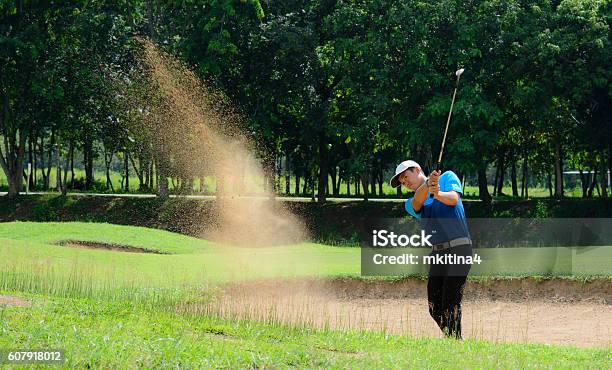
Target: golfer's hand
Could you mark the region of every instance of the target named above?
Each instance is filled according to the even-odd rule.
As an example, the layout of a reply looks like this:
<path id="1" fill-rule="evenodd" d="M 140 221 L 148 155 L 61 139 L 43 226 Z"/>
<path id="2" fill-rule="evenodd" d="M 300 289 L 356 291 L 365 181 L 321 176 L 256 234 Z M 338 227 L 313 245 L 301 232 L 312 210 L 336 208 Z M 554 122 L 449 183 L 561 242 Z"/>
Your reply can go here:
<path id="1" fill-rule="evenodd" d="M 435 197 L 437 196 L 439 191 L 440 191 L 439 184 L 439 179 L 441 172 L 439 171 L 433 171 L 430 175 L 428 179 L 428 189 L 429 193 L 433 195 Z"/>

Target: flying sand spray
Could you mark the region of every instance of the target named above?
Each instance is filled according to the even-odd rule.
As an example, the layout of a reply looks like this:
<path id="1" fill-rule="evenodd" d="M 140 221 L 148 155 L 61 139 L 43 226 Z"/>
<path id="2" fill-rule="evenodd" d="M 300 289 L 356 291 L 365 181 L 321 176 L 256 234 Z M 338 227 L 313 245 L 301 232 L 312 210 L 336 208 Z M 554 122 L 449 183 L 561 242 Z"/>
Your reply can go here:
<path id="1" fill-rule="evenodd" d="M 180 173 L 205 173 L 216 180 L 218 195 L 207 219 L 193 219 L 196 215 L 182 214 L 176 216 L 183 218 L 182 223 L 191 225 L 193 233 L 218 242 L 243 246 L 264 246 L 290 244 L 303 241 L 307 234 L 304 225 L 289 209 L 279 202 L 268 200 L 274 197 L 270 189 L 257 189 L 263 195 L 258 199 L 251 199 L 240 195 L 251 190 L 264 175 L 263 169 L 247 144 L 248 140 L 240 132 L 240 117 L 224 107 L 220 109 L 216 104 L 225 98 L 213 91 L 190 70 L 175 59 L 159 50 L 149 40 L 140 40 L 143 47 L 142 61 L 146 79 L 145 96 L 135 103 L 148 107 L 149 114 L 145 116 L 148 120 L 145 130 L 151 138 L 158 157 L 175 166 Z M 244 191 L 237 189 L 238 185 L 230 187 L 223 186 L 223 195 L 219 192 L 221 185 L 238 178 L 244 178 Z"/>

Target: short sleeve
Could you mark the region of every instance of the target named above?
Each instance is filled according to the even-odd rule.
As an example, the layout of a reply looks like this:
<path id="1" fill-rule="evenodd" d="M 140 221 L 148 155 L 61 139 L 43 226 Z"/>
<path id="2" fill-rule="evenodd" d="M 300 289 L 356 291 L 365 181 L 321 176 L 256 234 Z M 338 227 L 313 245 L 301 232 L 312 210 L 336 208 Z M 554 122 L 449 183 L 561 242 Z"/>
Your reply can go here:
<path id="1" fill-rule="evenodd" d="M 421 217 L 421 211 L 418 212 L 418 213 L 414 211 L 414 210 L 411 203 L 413 199 L 414 198 L 409 198 L 405 203 L 405 208 L 408 213 L 414 217 L 418 219 L 422 218 Z"/>
<path id="2" fill-rule="evenodd" d="M 463 192 L 460 179 L 458 177 L 454 172 L 450 171 L 446 171 L 445 173 L 441 175 L 440 180 L 440 191 L 446 192 L 450 191 L 454 191 L 460 194 L 463 194 Z"/>

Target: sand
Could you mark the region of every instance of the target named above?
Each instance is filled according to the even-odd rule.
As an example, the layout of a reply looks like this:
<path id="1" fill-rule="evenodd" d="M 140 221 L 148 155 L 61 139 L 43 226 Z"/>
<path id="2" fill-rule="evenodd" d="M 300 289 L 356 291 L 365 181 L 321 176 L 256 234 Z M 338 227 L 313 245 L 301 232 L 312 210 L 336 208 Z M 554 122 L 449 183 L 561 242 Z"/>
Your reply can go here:
<path id="1" fill-rule="evenodd" d="M 407 334 L 419 337 L 441 337 L 440 331 L 429 315 L 424 281 L 414 281 L 407 284 L 377 283 L 367 289 L 359 289 L 360 282 L 283 281 L 275 280 L 264 282 L 247 282 L 226 286 L 223 294 L 210 309 L 221 315 L 235 315 L 262 320 L 274 320 L 290 324 L 306 324 L 321 328 L 327 326 L 340 329 L 380 330 L 397 334 Z M 463 306 L 463 338 L 480 339 L 495 342 L 529 342 L 586 347 L 610 347 L 612 340 L 612 306 L 609 300 L 609 283 L 600 283 L 596 289 L 587 285 L 580 292 L 560 289 L 555 293 L 544 289 L 538 296 L 536 288 L 519 294 L 515 288 L 526 283 L 519 281 L 510 281 L 509 283 L 497 282 L 496 291 L 504 294 L 491 295 L 479 284 L 467 285 Z M 569 286 L 565 281 L 559 281 L 558 286 Z M 554 281 L 543 284 L 546 287 L 554 285 Z M 506 289 L 500 289 L 505 284 Z"/>
<path id="2" fill-rule="evenodd" d="M 26 307 L 30 305 L 30 302 L 22 298 L 6 295 L 0 295 L 0 306 L 9 306 Z"/>

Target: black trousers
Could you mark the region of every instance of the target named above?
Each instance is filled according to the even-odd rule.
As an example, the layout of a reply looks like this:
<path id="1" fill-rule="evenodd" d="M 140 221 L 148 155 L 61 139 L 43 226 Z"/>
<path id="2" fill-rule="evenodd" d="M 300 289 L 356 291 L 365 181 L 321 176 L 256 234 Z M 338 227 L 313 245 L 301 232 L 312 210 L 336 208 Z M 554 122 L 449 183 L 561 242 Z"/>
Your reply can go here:
<path id="1" fill-rule="evenodd" d="M 461 339 L 461 303 L 465 284 L 472 264 L 431 264 L 429 274 L 427 290 L 428 294 L 429 313 L 446 336 Z M 470 244 L 453 247 L 442 251 L 430 253 L 430 256 L 443 255 L 468 256 L 472 256 L 472 248 Z"/>

